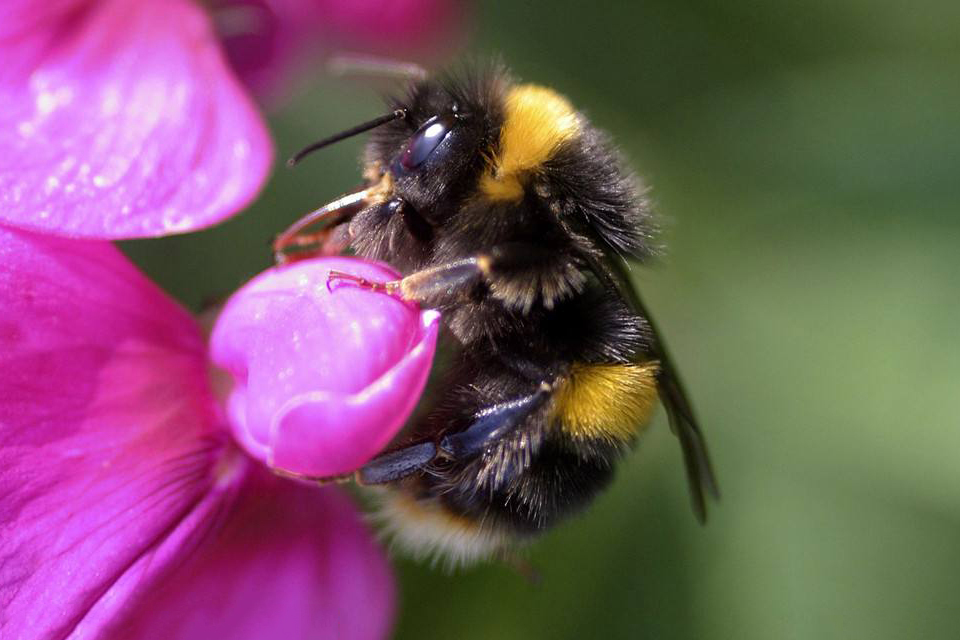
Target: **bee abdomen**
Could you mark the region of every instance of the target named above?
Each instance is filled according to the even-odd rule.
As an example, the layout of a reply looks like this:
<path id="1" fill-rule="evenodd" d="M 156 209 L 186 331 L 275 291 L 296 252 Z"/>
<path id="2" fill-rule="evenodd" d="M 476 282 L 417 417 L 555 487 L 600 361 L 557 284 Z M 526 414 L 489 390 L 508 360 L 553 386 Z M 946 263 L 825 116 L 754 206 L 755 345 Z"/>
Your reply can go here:
<path id="1" fill-rule="evenodd" d="M 640 363 L 588 364 L 576 363 L 571 366 L 569 372 L 558 385 L 555 394 L 551 422 L 573 440 L 598 440 L 614 443 L 628 443 L 632 441 L 640 428 L 648 422 L 656 405 L 658 362 Z"/>

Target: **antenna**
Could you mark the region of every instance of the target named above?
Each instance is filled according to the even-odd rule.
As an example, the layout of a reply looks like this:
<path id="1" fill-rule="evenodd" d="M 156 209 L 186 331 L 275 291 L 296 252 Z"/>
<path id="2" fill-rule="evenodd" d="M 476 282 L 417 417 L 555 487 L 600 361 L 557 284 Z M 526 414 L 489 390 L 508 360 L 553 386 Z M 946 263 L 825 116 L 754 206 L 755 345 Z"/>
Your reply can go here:
<path id="1" fill-rule="evenodd" d="M 336 134 L 320 140 L 302 149 L 287 161 L 287 167 L 293 167 L 305 157 L 313 152 L 343 140 L 365 132 L 395 120 L 405 118 L 407 114 L 405 109 L 396 109 L 392 113 L 384 115 Z"/>

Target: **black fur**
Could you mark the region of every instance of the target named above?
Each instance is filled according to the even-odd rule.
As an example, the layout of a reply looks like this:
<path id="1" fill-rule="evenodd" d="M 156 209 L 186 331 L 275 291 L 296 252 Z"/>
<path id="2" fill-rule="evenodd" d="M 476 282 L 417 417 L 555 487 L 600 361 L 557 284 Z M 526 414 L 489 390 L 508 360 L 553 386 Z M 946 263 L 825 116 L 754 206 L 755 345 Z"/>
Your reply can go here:
<path id="1" fill-rule="evenodd" d="M 466 430 L 486 407 L 528 396 L 544 385 L 558 385 L 574 363 L 598 364 L 658 360 L 662 350 L 645 315 L 630 304 L 612 282 L 610 261 L 647 258 L 654 253 L 652 216 L 640 185 L 605 137 L 582 117 L 580 135 L 562 145 L 545 163 L 524 177 L 524 195 L 518 202 L 489 201 L 477 185 L 497 152 L 506 96 L 512 81 L 502 68 L 415 84 L 405 95 L 389 100 L 391 108 L 405 110 L 407 116 L 374 130 L 364 156 L 371 185 L 389 171 L 394 188 L 389 201 L 361 212 L 348 224 L 353 248 L 360 255 L 389 262 L 406 274 L 483 255 L 478 280 L 447 298 L 428 300 L 443 310 L 445 323 L 460 347 L 433 410 L 412 429 L 408 443 L 440 442 L 444 435 Z M 438 501 L 454 512 L 526 538 L 585 506 L 609 482 L 625 443 L 569 437 L 552 419 L 549 403 L 481 454 L 467 459 L 438 458 L 399 485 L 417 497 Z M 418 130 L 437 116 L 456 123 L 429 158 L 413 172 L 400 166 L 398 158 Z"/>

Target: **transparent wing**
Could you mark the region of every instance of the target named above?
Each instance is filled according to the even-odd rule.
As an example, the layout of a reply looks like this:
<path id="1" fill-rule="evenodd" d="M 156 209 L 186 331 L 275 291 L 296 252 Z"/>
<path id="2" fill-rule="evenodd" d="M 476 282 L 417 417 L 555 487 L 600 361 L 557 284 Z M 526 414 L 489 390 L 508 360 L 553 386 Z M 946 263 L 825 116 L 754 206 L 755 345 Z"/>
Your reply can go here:
<path id="1" fill-rule="evenodd" d="M 671 429 L 680 441 L 695 515 L 701 523 L 706 521 L 706 497 L 719 500 L 719 488 L 709 457 L 705 440 L 679 376 L 656 325 L 631 280 L 626 262 L 618 257 L 612 256 L 603 260 L 591 260 L 592 271 L 609 287 L 620 293 L 638 315 L 642 316 L 648 323 L 651 353 L 660 363 L 658 378 L 659 395 L 666 411 Z"/>

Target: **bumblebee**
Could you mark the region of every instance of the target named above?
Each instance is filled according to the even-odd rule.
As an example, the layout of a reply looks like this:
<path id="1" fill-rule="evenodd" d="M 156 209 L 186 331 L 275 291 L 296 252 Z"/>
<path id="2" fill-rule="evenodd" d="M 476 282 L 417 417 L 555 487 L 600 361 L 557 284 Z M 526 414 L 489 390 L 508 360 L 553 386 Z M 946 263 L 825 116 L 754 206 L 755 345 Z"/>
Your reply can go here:
<path id="1" fill-rule="evenodd" d="M 608 138 L 564 97 L 548 87 L 516 82 L 502 66 L 413 82 L 402 96 L 389 99 L 390 113 L 307 147 L 290 162 L 346 137 L 372 131 L 363 157 L 365 186 L 305 216 L 275 240 L 278 260 L 351 250 L 362 257 L 391 263 L 404 277 L 380 284 L 337 272 L 330 278 L 386 292 L 441 311 L 445 330 L 457 347 L 431 408 L 408 429 L 404 439 L 355 474 L 360 484 L 388 486 L 381 509 L 395 542 L 415 555 L 436 555 L 456 565 L 506 554 L 588 505 L 610 482 L 617 462 L 630 450 L 660 399 L 680 443 L 696 517 L 705 521 L 707 498 L 719 495 L 701 430 L 659 332 L 629 279 L 627 260 L 647 261 L 655 252 L 655 223 L 643 190 Z"/>

